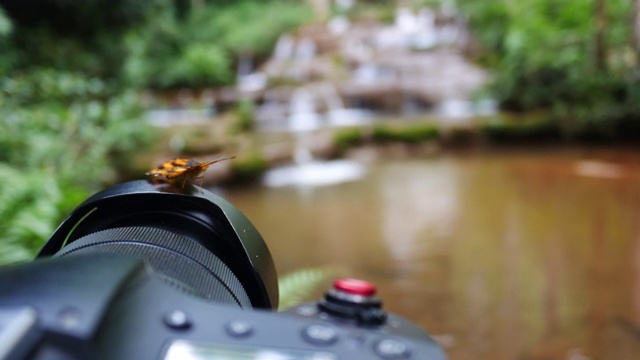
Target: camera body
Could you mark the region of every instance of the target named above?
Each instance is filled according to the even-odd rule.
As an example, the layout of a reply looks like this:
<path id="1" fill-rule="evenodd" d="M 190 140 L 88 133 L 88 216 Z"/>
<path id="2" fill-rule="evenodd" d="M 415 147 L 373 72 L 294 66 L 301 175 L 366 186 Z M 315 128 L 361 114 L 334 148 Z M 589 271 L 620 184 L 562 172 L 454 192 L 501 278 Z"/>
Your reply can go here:
<path id="1" fill-rule="evenodd" d="M 421 329 L 401 317 L 385 312 L 372 284 L 352 279 L 337 280 L 321 301 L 303 304 L 281 313 L 274 312 L 278 298 L 275 268 L 265 243 L 246 217 L 225 200 L 203 189 L 191 186 L 181 190 L 140 180 L 118 185 L 95 195 L 83 203 L 63 222 L 43 248 L 35 261 L 0 268 L 0 359 L 255 359 L 268 360 L 408 359 L 435 360 L 446 358 L 441 348 Z"/>

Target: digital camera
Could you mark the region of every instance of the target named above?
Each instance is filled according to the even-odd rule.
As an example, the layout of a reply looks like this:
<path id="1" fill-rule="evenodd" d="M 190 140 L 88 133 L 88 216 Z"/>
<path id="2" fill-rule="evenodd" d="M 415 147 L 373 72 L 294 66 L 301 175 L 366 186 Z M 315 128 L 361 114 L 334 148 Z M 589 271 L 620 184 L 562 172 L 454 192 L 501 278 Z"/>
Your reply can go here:
<path id="1" fill-rule="evenodd" d="M 447 358 L 442 349 L 422 330 L 408 320 L 384 311 L 373 284 L 357 279 L 337 279 L 322 299 L 277 313 L 278 287 L 275 266 L 264 240 L 247 218 L 232 205 L 220 197 L 197 186 L 176 187 L 140 180 L 120 184 L 93 195 L 68 216 L 42 248 L 34 261 L 0 267 L 0 359 L 66 360 L 71 359 L 117 359 L 212 360 L 217 359 L 288 360 L 395 359 L 438 360 Z"/>

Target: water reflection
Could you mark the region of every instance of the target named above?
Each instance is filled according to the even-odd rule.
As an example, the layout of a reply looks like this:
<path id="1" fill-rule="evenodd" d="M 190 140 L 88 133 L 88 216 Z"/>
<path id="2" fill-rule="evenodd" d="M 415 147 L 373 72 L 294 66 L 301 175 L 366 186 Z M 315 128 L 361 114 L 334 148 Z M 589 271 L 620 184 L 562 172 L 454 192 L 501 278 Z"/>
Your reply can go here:
<path id="1" fill-rule="evenodd" d="M 309 161 L 302 164 L 297 164 L 281 167 L 271 170 L 265 174 L 262 182 L 268 187 L 277 187 L 294 186 L 304 188 L 333 185 L 345 182 L 353 181 L 361 179 L 367 170 L 361 165 L 357 163 L 345 160 L 336 160 L 331 162 L 319 161 Z"/>
<path id="2" fill-rule="evenodd" d="M 377 283 L 388 309 L 412 319 L 444 341 L 452 359 L 640 359 L 640 289 L 640 155 L 634 151 L 564 151 L 464 156 L 384 161 L 371 166 L 363 180 L 310 189 L 302 194 L 294 187 L 238 189 L 228 189 L 225 196 L 251 219 L 266 239 L 281 273 L 312 266 L 339 265 L 348 269 L 350 275 L 364 277 Z M 585 162 L 615 165 L 623 176 L 590 176 L 583 171 Z"/>
<path id="3" fill-rule="evenodd" d="M 455 166 L 447 161 L 429 163 L 404 161 L 399 163 L 389 164 L 387 170 L 380 174 L 380 183 L 389 185 L 379 187 L 381 202 L 381 209 L 383 222 L 381 226 L 382 238 L 386 245 L 388 253 L 401 265 L 411 265 L 406 260 L 421 260 L 413 258 L 421 254 L 438 252 L 438 240 L 450 235 L 455 223 L 458 210 L 457 177 Z M 400 190 L 395 184 L 402 186 Z"/>

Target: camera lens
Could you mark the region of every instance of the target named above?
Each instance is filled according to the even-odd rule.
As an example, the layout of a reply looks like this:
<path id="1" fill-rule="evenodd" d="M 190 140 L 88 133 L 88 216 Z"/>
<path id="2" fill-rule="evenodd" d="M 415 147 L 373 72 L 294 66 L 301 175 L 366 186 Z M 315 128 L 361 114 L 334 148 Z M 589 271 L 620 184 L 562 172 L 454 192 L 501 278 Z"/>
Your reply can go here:
<path id="1" fill-rule="evenodd" d="M 206 190 L 192 186 L 180 189 L 163 185 L 156 185 L 140 180 L 114 186 L 93 196 L 83 203 L 63 222 L 37 256 L 64 256 L 101 253 L 141 257 L 156 274 L 178 289 L 212 301 L 231 304 L 244 308 L 260 307 L 272 308 L 277 306 L 277 283 L 275 270 L 271 256 L 261 236 L 245 216 L 223 199 Z"/>

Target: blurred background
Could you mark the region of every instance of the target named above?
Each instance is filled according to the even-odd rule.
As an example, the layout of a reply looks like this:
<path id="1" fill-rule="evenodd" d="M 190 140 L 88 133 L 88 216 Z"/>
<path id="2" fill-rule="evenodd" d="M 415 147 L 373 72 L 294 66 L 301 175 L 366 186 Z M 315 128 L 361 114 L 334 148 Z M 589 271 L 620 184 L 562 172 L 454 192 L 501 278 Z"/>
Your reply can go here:
<path id="1" fill-rule="evenodd" d="M 640 350 L 640 1 L 626 0 L 395 0 L 149 0 L 0 0 L 0 264 L 30 260 L 64 217 L 90 194 L 115 183 L 143 177 L 145 172 L 176 155 L 205 161 L 225 154 L 237 158 L 214 164 L 205 174 L 203 185 L 236 205 L 256 225 L 271 249 L 278 271 L 297 287 L 311 288 L 303 295 L 319 296 L 333 276 L 361 277 L 376 283 L 387 309 L 417 322 L 441 343 L 452 359 L 639 359 Z M 301 300 L 285 291 L 285 304 Z"/>

